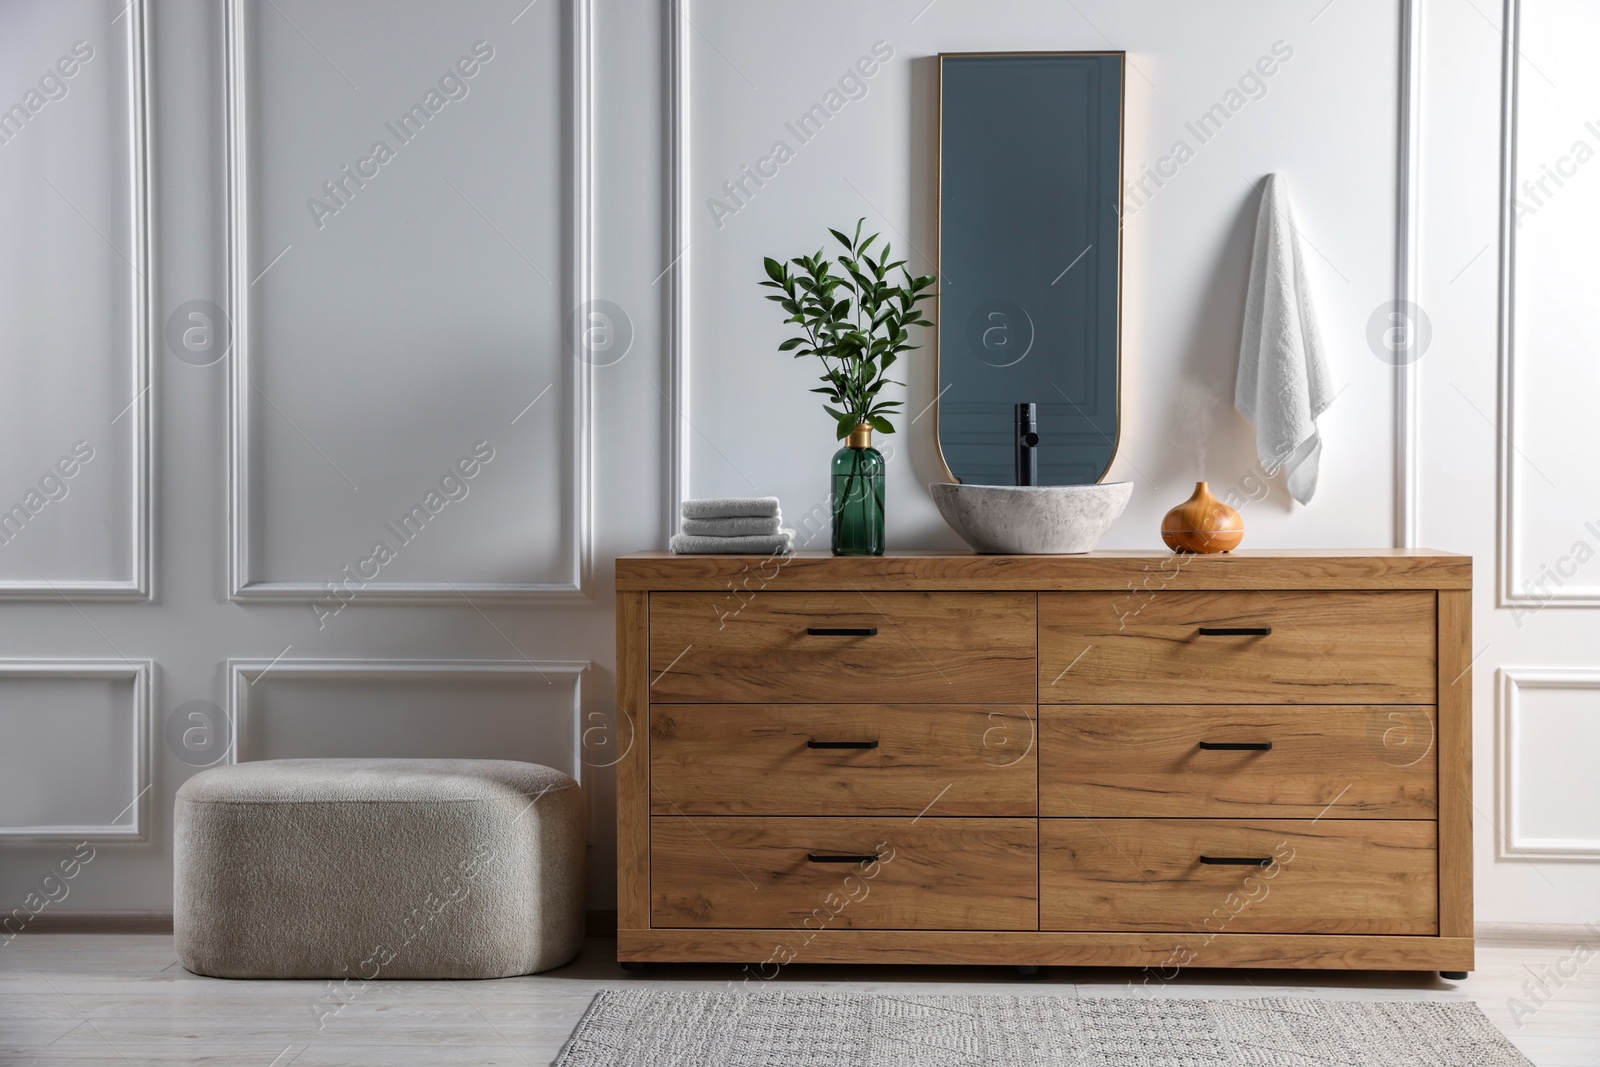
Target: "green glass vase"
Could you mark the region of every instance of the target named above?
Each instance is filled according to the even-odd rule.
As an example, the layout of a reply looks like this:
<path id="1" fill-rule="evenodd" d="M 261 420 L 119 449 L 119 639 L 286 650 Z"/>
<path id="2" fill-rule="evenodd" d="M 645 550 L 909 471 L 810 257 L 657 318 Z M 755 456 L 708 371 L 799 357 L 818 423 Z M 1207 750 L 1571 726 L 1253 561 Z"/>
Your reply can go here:
<path id="1" fill-rule="evenodd" d="M 871 447 L 871 428 L 863 423 L 849 434 L 845 445 L 834 454 L 831 465 L 832 517 L 832 553 L 837 556 L 882 556 L 885 550 L 884 519 L 884 481 L 885 463 L 881 454 Z"/>

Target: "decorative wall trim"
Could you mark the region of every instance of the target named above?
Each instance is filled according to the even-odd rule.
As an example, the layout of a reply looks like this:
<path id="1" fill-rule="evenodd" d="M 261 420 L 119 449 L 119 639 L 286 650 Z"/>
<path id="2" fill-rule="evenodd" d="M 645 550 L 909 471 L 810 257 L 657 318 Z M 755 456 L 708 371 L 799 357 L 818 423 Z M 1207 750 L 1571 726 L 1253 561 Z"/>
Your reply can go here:
<path id="1" fill-rule="evenodd" d="M 1519 732 L 1519 695 L 1521 690 L 1531 688 L 1586 690 L 1600 692 L 1600 669 L 1528 668 L 1502 668 L 1498 673 L 1497 709 L 1500 735 L 1499 770 L 1501 832 L 1496 835 L 1497 858 L 1508 860 L 1514 859 L 1579 860 L 1600 861 L 1600 838 L 1536 838 L 1521 836 L 1519 829 L 1519 796 L 1516 766 Z"/>
<path id="2" fill-rule="evenodd" d="M 152 684 L 154 664 L 150 659 L 118 660 L 77 659 L 0 659 L 0 678 L 95 679 L 127 679 L 133 682 L 133 757 L 132 778 L 137 790 L 128 807 L 106 824 L 52 825 L 0 827 L 0 838 L 142 841 L 147 839 L 149 796 L 153 782 L 151 776 Z M 125 825 L 116 823 L 131 808 L 133 822 Z"/>
<path id="3" fill-rule="evenodd" d="M 1498 352 L 1499 425 L 1498 480 L 1498 562 L 1497 607 L 1600 607 L 1600 595 L 1575 591 L 1563 593 L 1559 585 L 1545 595 L 1530 595 L 1517 589 L 1522 577 L 1518 566 L 1517 537 L 1522 521 L 1518 500 L 1515 335 L 1516 221 L 1513 203 L 1517 182 L 1520 30 L 1521 0 L 1505 0 L 1502 71 L 1502 109 Z"/>
<path id="4" fill-rule="evenodd" d="M 668 194 L 669 198 L 668 243 L 667 359 L 668 409 L 664 414 L 667 431 L 666 509 L 664 542 L 677 531 L 681 502 L 689 497 L 690 442 L 688 418 L 690 371 L 688 356 L 690 321 L 689 285 L 691 258 L 689 245 L 690 193 L 690 30 L 686 0 L 668 0 L 666 33 L 668 50 Z"/>
<path id="5" fill-rule="evenodd" d="M 593 168 L 594 158 L 594 76 L 592 0 L 569 0 L 572 112 L 570 116 L 572 197 L 570 282 L 576 309 L 595 297 L 594 253 L 595 205 Z M 593 564 L 593 368 L 587 359 L 573 358 L 573 390 L 569 401 L 573 432 L 573 513 L 568 530 L 575 546 L 570 579 L 547 590 L 525 590 L 545 600 L 556 599 L 589 602 Z M 578 325 L 572 320 L 565 327 L 568 353 L 579 353 Z M 501 596 L 516 596 L 520 590 L 510 589 Z"/>
<path id="6" fill-rule="evenodd" d="M 1399 96 L 1396 209 L 1396 309 L 1405 314 L 1419 296 L 1418 281 L 1421 88 L 1421 11 L 1423 0 L 1400 0 Z M 1419 405 L 1415 358 L 1396 366 L 1395 389 L 1395 458 L 1396 516 L 1395 543 L 1398 548 L 1418 546 L 1419 499 L 1418 468 Z"/>
<path id="7" fill-rule="evenodd" d="M 1512 202 L 1516 185 L 1518 78 L 1518 50 L 1520 35 L 1520 0 L 1504 0 L 1502 35 L 1503 40 L 1501 116 L 1501 188 L 1499 230 L 1497 373 L 1499 434 L 1497 492 L 1499 558 L 1498 563 L 1497 606 L 1503 607 L 1542 602 L 1516 595 L 1514 535 L 1516 526 L 1513 455 L 1514 425 L 1514 379 L 1512 374 L 1514 339 L 1515 215 Z"/>
<path id="8" fill-rule="evenodd" d="M 245 29 L 247 0 L 228 0 L 225 11 L 225 109 L 227 121 L 227 236 L 228 310 L 233 326 L 233 352 L 229 364 L 228 453 L 228 587 L 231 601 L 301 602 L 327 597 L 328 590 L 316 582 L 264 582 L 251 579 L 250 513 L 251 499 L 249 446 L 252 410 L 249 394 L 253 307 L 249 295 L 253 251 L 249 227 L 252 184 L 249 157 L 248 49 Z M 573 551 L 567 579 L 555 582 L 368 582 L 362 589 L 359 600 L 410 603 L 459 602 L 463 597 L 504 602 L 588 602 L 593 563 L 592 474 L 592 368 L 589 360 L 573 357 L 570 368 L 569 410 L 573 428 L 571 473 L 573 505 L 567 528 Z M 592 0 L 567 0 L 570 74 L 568 247 L 570 296 L 576 309 L 593 299 L 593 79 Z M 570 355 L 577 353 L 574 315 L 562 327 L 562 341 Z"/>
<path id="9" fill-rule="evenodd" d="M 691 142 L 691 34 L 688 13 L 689 0 L 667 0 L 667 94 L 669 101 L 669 257 L 677 257 L 667 271 L 671 279 L 667 317 L 667 377 L 670 385 L 667 442 L 671 466 L 667 476 L 667 537 L 676 531 L 680 502 L 689 496 L 690 426 L 688 419 L 691 373 L 689 356 L 691 263 L 689 245 Z M 1421 0 L 1399 0 L 1400 43 L 1398 59 L 1399 96 L 1396 195 L 1395 302 L 1398 309 L 1413 303 L 1418 294 L 1419 202 L 1421 88 Z M 1395 494 L 1395 546 L 1416 547 L 1418 535 L 1418 397 L 1414 361 L 1396 366 L 1394 464 Z"/>
<path id="10" fill-rule="evenodd" d="M 152 587 L 153 504 L 151 366 L 153 315 L 152 182 L 148 142 L 150 91 L 148 79 L 148 13 L 146 0 L 131 0 L 128 12 L 127 100 L 125 117 L 128 125 L 128 187 L 132 270 L 129 281 L 130 321 L 129 352 L 133 395 L 128 406 L 112 423 L 128 419 L 131 444 L 131 518 L 128 532 L 132 575 L 127 580 L 30 580 L 0 581 L 0 600 L 40 600 L 135 601 L 150 600 Z"/>
<path id="11" fill-rule="evenodd" d="M 230 747 L 222 762 L 237 763 L 253 758 L 246 752 L 241 754 L 240 738 L 248 736 L 250 719 L 250 695 L 259 680 L 269 676 L 280 678 L 350 678 L 359 679 L 419 677 L 431 678 L 503 676 L 525 676 L 534 680 L 570 679 L 572 686 L 570 774 L 581 786 L 585 786 L 583 751 L 583 681 L 592 664 L 589 660 L 369 659 L 277 659 L 237 658 L 227 660 L 227 716 L 231 726 Z M 588 788 L 583 789 L 586 814 L 592 830 L 593 802 Z"/>

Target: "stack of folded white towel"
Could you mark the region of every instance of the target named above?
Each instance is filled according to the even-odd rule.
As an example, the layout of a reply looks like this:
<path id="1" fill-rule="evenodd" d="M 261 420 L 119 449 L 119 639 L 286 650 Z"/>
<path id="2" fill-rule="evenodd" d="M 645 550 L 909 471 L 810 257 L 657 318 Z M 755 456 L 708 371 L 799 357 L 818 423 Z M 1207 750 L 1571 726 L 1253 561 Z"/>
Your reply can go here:
<path id="1" fill-rule="evenodd" d="M 681 531 L 671 537 L 670 548 L 675 554 L 787 554 L 793 551 L 794 530 L 783 527 L 779 502 L 776 497 L 687 500 L 681 504 Z"/>

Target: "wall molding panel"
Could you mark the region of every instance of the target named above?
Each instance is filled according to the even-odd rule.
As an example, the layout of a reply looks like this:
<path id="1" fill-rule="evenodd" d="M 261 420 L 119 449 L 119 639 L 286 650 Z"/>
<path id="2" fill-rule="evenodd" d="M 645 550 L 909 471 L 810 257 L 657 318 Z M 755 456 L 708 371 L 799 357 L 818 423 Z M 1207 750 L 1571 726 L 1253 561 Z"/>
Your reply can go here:
<path id="1" fill-rule="evenodd" d="M 148 659 L 118 660 L 82 659 L 0 659 L 0 681 L 20 678 L 58 680 L 94 679 L 131 681 L 133 686 L 132 715 L 131 776 L 137 791 L 127 807 L 103 824 L 49 824 L 0 828 L 0 839 L 75 840 L 147 841 L 149 825 L 149 794 L 153 784 L 151 776 L 151 745 L 154 662 Z M 117 821 L 131 810 L 133 818 L 128 825 Z"/>
<path id="2" fill-rule="evenodd" d="M 1400 0 L 1399 102 L 1397 159 L 1396 278 L 1395 308 L 1406 315 L 1418 296 L 1418 250 L 1420 246 L 1420 137 L 1422 66 L 1421 37 L 1422 0 Z M 1419 406 L 1415 357 L 1396 366 L 1395 391 L 1395 442 L 1394 473 L 1396 489 L 1395 547 L 1419 547 Z"/>
<path id="3" fill-rule="evenodd" d="M 133 394 L 127 406 L 112 421 L 114 426 L 126 419 L 131 442 L 129 549 L 132 573 L 128 580 L 71 580 L 31 579 L 0 581 L 0 600 L 148 601 L 152 595 L 153 546 L 152 393 L 153 310 L 152 175 L 149 148 L 150 87 L 147 0 L 131 0 L 123 16 L 128 19 L 126 101 L 129 232 L 126 236 L 131 250 L 128 295 L 130 305 L 128 351 Z"/>
<path id="4" fill-rule="evenodd" d="M 592 826 L 593 801 L 585 781 L 583 751 L 583 683 L 593 663 L 588 660 L 369 659 L 290 659 L 236 658 L 227 660 L 227 717 L 231 727 L 229 748 L 222 762 L 238 764 L 255 758 L 240 740 L 250 735 L 253 692 L 269 678 L 375 681 L 401 679 L 458 679 L 467 683 L 496 678 L 524 678 L 531 684 L 550 684 L 566 680 L 571 686 L 570 726 L 572 737 L 568 768 L 561 768 L 584 787 L 584 804 Z"/>
<path id="5" fill-rule="evenodd" d="M 1516 535 L 1521 522 L 1516 505 L 1514 344 L 1516 244 L 1516 217 L 1512 200 L 1516 186 L 1517 117 L 1519 66 L 1520 0 L 1504 0 L 1503 37 L 1500 233 L 1498 292 L 1499 310 L 1497 354 L 1499 398 L 1498 503 L 1500 557 L 1497 606 L 1543 605 L 1551 600 L 1571 603 L 1558 594 L 1546 600 L 1517 594 Z"/>
<path id="6" fill-rule="evenodd" d="M 250 443 L 256 405 L 252 401 L 252 280 L 261 266 L 251 240 L 252 199 L 255 184 L 250 157 L 249 43 L 246 30 L 248 0 L 227 0 L 225 15 L 225 90 L 227 177 L 227 308 L 233 327 L 232 357 L 228 362 L 228 589 L 232 601 L 301 602 L 326 598 L 329 590 L 315 582 L 258 581 L 254 576 L 251 513 L 257 506 L 252 485 Z M 361 588 L 361 600 L 419 604 L 461 601 L 464 597 L 498 602 L 589 603 L 593 564 L 592 413 L 592 367 L 588 359 L 572 358 L 566 400 L 572 427 L 570 478 L 572 507 L 565 529 L 572 548 L 565 578 L 549 582 L 417 582 L 371 581 Z M 594 236 L 592 0 L 566 0 L 569 115 L 567 121 L 569 183 L 564 254 L 572 304 L 564 313 L 586 306 L 594 296 L 593 240 Z M 577 351 L 573 320 L 562 324 L 562 347 L 569 354 Z"/>
<path id="7" fill-rule="evenodd" d="M 1565 589 L 1558 576 L 1555 587 L 1540 595 L 1518 590 L 1527 577 L 1518 562 L 1524 518 L 1520 504 L 1518 459 L 1523 455 L 1519 442 L 1518 393 L 1516 337 L 1517 215 L 1514 200 L 1518 186 L 1519 102 L 1522 0 L 1505 0 L 1502 71 L 1500 240 L 1498 272 L 1499 313 L 1497 347 L 1498 387 L 1499 391 L 1498 426 L 1499 435 L 1497 492 L 1499 541 L 1497 607 L 1553 607 L 1600 608 L 1600 595 L 1592 584 Z M 1564 559 L 1554 564 L 1557 571 Z"/>
<path id="8" fill-rule="evenodd" d="M 677 532 L 682 500 L 689 499 L 690 436 L 692 429 L 688 421 L 690 370 L 688 355 L 690 323 L 690 297 L 689 288 L 691 257 L 689 226 L 692 198 L 690 190 L 690 49 L 689 0 L 675 0 L 669 4 L 666 18 L 668 127 L 668 226 L 666 254 L 669 258 L 666 338 L 668 395 L 665 489 L 666 506 L 664 542 Z"/>
<path id="9" fill-rule="evenodd" d="M 1499 720 L 1499 771 L 1501 833 L 1496 834 L 1497 858 L 1504 860 L 1577 860 L 1600 861 L 1600 838 L 1555 838 L 1526 836 L 1521 831 L 1522 810 L 1517 762 L 1522 740 L 1523 714 L 1520 698 L 1522 691 L 1529 689 L 1556 689 L 1589 691 L 1596 694 L 1596 702 L 1600 705 L 1600 669 L 1534 668 L 1502 668 L 1498 673 L 1497 712 Z"/>

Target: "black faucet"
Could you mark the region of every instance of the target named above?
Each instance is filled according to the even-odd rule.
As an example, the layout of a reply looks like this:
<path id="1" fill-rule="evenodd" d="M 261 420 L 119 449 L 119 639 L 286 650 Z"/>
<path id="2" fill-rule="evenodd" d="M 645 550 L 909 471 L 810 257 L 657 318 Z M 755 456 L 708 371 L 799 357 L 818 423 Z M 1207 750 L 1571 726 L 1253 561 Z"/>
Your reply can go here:
<path id="1" fill-rule="evenodd" d="M 1037 461 L 1037 448 L 1039 441 L 1037 422 L 1037 405 L 1032 403 L 1017 403 L 1015 407 L 1015 485 L 1020 486 L 1036 486 L 1038 482 Z"/>

